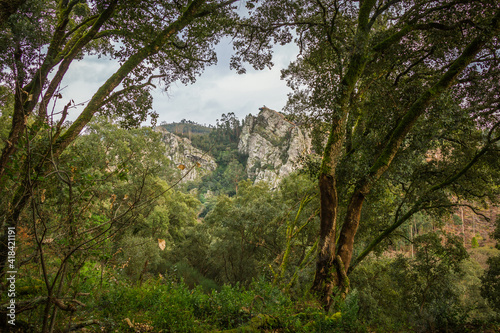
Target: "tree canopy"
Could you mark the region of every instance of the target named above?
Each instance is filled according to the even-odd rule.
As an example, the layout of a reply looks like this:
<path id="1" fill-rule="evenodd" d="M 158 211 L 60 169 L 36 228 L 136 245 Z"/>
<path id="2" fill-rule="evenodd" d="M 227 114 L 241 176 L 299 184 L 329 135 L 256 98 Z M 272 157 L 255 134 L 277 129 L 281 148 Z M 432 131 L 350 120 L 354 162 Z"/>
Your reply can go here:
<path id="1" fill-rule="evenodd" d="M 253 13 L 242 28 L 233 65 L 242 70 L 242 62 L 248 61 L 258 68 L 269 63 L 272 43 L 288 43 L 293 39 L 301 49 L 299 57 L 283 74 L 294 92 L 287 107 L 313 123 L 319 121 L 328 123 L 319 176 L 321 195 L 321 231 L 316 276 L 313 288 L 323 300 L 326 309 L 331 305 L 333 288 L 339 288 L 342 295 L 348 290 L 347 273 L 383 240 L 418 211 L 457 206 L 464 200 L 498 200 L 498 188 L 491 185 L 498 182 L 499 100 L 498 96 L 500 9 L 496 1 L 331 1 L 249 1 Z M 366 214 L 365 201 L 377 200 L 377 192 L 384 188 L 401 192 L 402 198 L 397 200 L 375 236 L 357 258 L 353 258 L 355 237 L 360 226 L 368 225 L 372 216 Z"/>
<path id="2" fill-rule="evenodd" d="M 120 299 L 118 309 L 137 312 L 124 296 L 156 311 L 151 322 L 158 328 L 175 331 L 235 328 L 250 320 L 242 329 L 319 330 L 358 329 L 348 318 L 359 315 L 358 300 L 372 326 L 377 320 L 390 322 L 389 330 L 408 324 L 407 329 L 447 329 L 466 322 L 458 313 L 475 304 L 497 311 L 499 256 L 484 260 L 487 270 L 468 260 L 464 239 L 442 234 L 434 229 L 452 216 L 464 227 L 464 219 L 451 214 L 464 207 L 488 221 L 482 209 L 500 203 L 500 3 L 496 0 L 291 0 L 245 1 L 247 12 L 235 7 L 236 0 L 57 0 L 0 1 L 0 277 L 12 266 L 10 236 L 15 229 L 19 238 L 19 265 L 33 269 L 21 271 L 25 293 L 18 313 L 31 311 L 30 320 L 44 332 L 55 332 L 63 310 L 69 331 L 81 297 L 96 292 L 92 311 L 81 313 L 80 318 L 106 307 L 104 313 L 123 318 L 108 305 Z M 247 179 L 246 157 L 237 151 L 242 125 L 233 113 L 223 114 L 211 130 L 185 120 L 174 126 L 195 145 L 211 153 L 219 167 L 199 182 L 182 186 L 161 145 L 159 134 L 141 125 L 148 117 L 156 121 L 150 92 L 155 85 L 192 84 L 205 68 L 217 62 L 214 46 L 226 35 L 232 38 L 234 49 L 230 67 L 244 74 L 247 63 L 259 70 L 272 66 L 273 45 L 296 43 L 301 53 L 281 74 L 292 90 L 286 109 L 289 118 L 308 129 L 319 157 L 309 156 L 300 173 L 289 176 L 275 189 Z M 74 63 L 93 55 L 107 57 L 120 64 L 84 104 L 73 100 L 58 110 L 56 101 L 63 97 L 62 80 Z M 402 239 L 411 246 L 411 256 L 373 258 Z M 320 307 L 301 300 L 292 316 L 291 302 L 307 295 L 305 289 L 311 290 Z M 275 315 L 283 310 L 282 321 L 254 312 L 267 309 Z M 465 276 L 473 281 L 465 293 L 456 292 Z M 68 111 L 81 106 L 74 122 L 67 121 Z M 400 311 L 388 320 L 381 308 Z M 169 318 L 165 304 L 173 305 L 175 316 Z M 414 235 L 417 225 L 432 232 Z M 480 235 L 472 235 L 473 247 L 479 247 Z M 381 299 L 390 294 L 392 305 Z M 156 275 L 159 282 L 144 282 Z M 253 295 L 240 288 L 254 288 Z"/>
<path id="3" fill-rule="evenodd" d="M 26 1 L 19 4 L 18 10 L 11 13 L 2 28 L 0 65 L 2 69 L 0 79 L 7 84 L 14 97 L 10 131 L 5 140 L 0 159 L 0 180 L 2 196 L 13 195 L 12 211 L 6 214 L 5 228 L 16 225 L 16 220 L 30 197 L 23 186 L 7 190 L 9 184 L 19 178 L 19 172 L 15 168 L 17 149 L 27 143 L 23 140 L 26 130 L 32 138 L 39 134 L 46 136 L 46 143 L 39 146 L 37 156 L 45 156 L 38 160 L 29 162 L 35 165 L 34 173 L 41 176 L 47 172 L 52 160 L 60 155 L 76 138 L 96 113 L 112 115 L 119 118 L 124 126 L 137 126 L 149 116 L 156 117 L 151 108 L 151 98 L 148 87 L 154 86 L 153 80 L 158 80 L 167 85 L 179 80 L 184 83 L 193 82 L 205 66 L 215 63 L 216 59 L 213 47 L 223 35 L 229 32 L 236 17 L 232 4 L 236 1 L 131 1 L 123 2 L 117 1 Z M 74 100 L 67 104 L 61 112 L 60 119 L 54 121 L 54 110 L 49 110 L 49 103 L 60 96 L 60 83 L 72 63 L 89 54 L 107 55 L 121 64 L 117 71 L 108 78 L 94 94 L 75 121 L 66 126 L 65 121 L 68 111 L 73 106 Z M 0 261 L 5 262 L 5 248 L 0 248 Z M 41 131 L 48 124 L 48 131 Z M 1 246 L 5 246 L 4 238 Z"/>

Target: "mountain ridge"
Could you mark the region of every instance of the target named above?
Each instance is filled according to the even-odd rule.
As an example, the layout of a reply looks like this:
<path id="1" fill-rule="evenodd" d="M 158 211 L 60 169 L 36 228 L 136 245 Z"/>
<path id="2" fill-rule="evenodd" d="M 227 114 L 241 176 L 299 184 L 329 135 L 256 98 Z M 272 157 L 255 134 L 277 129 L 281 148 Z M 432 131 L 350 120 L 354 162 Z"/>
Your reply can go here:
<path id="1" fill-rule="evenodd" d="M 311 136 L 296 124 L 286 119 L 285 115 L 264 106 L 257 115 L 248 114 L 241 123 L 237 120 L 239 128 L 233 128 L 235 123 L 234 114 L 221 117 L 226 120 L 213 128 L 186 121 L 180 123 L 162 124 L 154 129 L 162 134 L 162 140 L 165 145 L 165 154 L 181 170 L 183 175 L 194 166 L 193 170 L 183 178 L 183 182 L 200 180 L 204 176 L 214 171 L 222 161 L 216 162 L 216 158 L 207 146 L 197 145 L 192 139 L 196 136 L 208 135 L 213 131 L 220 129 L 232 131 L 237 134 L 237 149 L 240 154 L 246 157 L 245 169 L 246 177 L 257 182 L 268 182 L 271 187 L 276 187 L 283 178 L 300 167 L 300 157 L 311 153 Z M 167 129 L 178 131 L 176 135 Z"/>

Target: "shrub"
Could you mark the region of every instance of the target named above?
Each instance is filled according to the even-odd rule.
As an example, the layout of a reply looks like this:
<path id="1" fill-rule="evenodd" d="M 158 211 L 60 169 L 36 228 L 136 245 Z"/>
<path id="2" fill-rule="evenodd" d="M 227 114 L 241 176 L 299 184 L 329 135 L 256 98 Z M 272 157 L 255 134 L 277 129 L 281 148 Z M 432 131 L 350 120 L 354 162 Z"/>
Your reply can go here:
<path id="1" fill-rule="evenodd" d="M 471 246 L 472 248 L 476 248 L 480 246 L 479 245 L 477 238 L 474 236 L 473 238 L 472 236 L 471 242 Z"/>

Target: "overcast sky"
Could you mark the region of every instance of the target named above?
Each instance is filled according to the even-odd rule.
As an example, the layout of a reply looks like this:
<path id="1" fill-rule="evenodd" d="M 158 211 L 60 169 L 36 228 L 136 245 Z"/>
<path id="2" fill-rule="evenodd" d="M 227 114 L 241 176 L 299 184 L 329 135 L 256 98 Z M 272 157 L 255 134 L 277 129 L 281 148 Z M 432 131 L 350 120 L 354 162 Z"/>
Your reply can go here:
<path id="1" fill-rule="evenodd" d="M 207 68 L 194 84 L 186 86 L 181 83 L 174 83 L 165 93 L 164 88 L 159 87 L 153 91 L 153 108 L 159 115 L 158 123 L 165 122 L 177 122 L 183 119 L 194 121 L 201 124 L 214 124 L 222 113 L 234 112 L 238 118 L 242 119 L 250 113 L 255 114 L 259 112 L 258 108 L 264 105 L 279 112 L 285 106 L 288 93 L 292 91 L 287 87 L 285 81 L 280 80 L 280 70 L 284 68 L 295 58 L 298 51 L 296 45 L 289 45 L 282 47 L 276 47 L 273 61 L 275 65 L 271 70 L 254 71 L 252 67 L 247 65 L 247 74 L 241 75 L 229 69 L 229 61 L 232 50 L 229 40 L 224 40 L 217 46 L 218 64 Z M 56 110 L 61 108 L 70 98 L 77 103 L 88 101 L 97 90 L 118 68 L 117 63 L 107 59 L 99 59 L 95 57 L 87 57 L 83 60 L 73 63 L 61 85 L 65 89 L 61 92 L 64 98 L 58 102 Z M 71 110 L 67 120 L 74 120 L 80 112 L 81 108 Z"/>

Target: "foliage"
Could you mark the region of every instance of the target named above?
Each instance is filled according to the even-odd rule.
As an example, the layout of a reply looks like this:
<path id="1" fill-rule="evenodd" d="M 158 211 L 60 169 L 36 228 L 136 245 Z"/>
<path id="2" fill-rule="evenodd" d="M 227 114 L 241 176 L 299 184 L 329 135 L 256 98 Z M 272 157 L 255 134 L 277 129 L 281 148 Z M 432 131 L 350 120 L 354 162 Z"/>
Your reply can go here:
<path id="1" fill-rule="evenodd" d="M 416 252 L 414 258 L 400 256 L 394 259 L 385 257 L 369 259 L 353 273 L 351 282 L 359 296 L 361 320 L 365 321 L 370 327 L 377 327 L 382 331 L 417 331 L 444 330 L 459 331 L 466 324 L 488 323 L 495 318 L 478 292 L 481 285 L 479 278 L 482 272 L 481 267 L 473 261 L 465 260 L 466 253 L 461 242 L 457 239 L 449 236 L 440 237 L 433 233 L 416 237 L 415 242 Z"/>
<path id="2" fill-rule="evenodd" d="M 14 100 L 13 101 L 14 96 L 8 88 L 4 86 L 0 86 L 0 149 L 3 149 L 5 142 L 8 138 L 9 124 L 12 120 L 12 111 Z"/>
<path id="3" fill-rule="evenodd" d="M 3 223 L 0 238 L 0 275 L 5 274 L 8 255 L 8 230 L 28 227 L 36 249 L 34 257 L 40 257 L 47 297 L 40 325 L 42 332 L 54 332 L 59 310 L 70 311 L 70 304 L 50 302 L 68 292 L 69 284 L 64 281 L 76 273 L 91 252 L 127 227 L 141 220 L 167 189 L 159 180 L 165 176 L 158 168 L 162 159 L 142 159 L 142 153 L 155 139 L 152 134 L 134 132 L 144 140 L 140 144 L 127 146 L 132 141 L 130 136 L 122 141 L 111 139 L 99 146 L 99 140 L 80 146 L 81 150 L 72 150 L 78 137 L 98 114 L 117 122 L 124 128 L 136 128 L 149 117 L 155 122 L 157 115 L 152 109 L 151 90 L 155 80 L 167 88 L 174 82 L 193 83 L 206 67 L 217 62 L 214 47 L 222 37 L 230 32 L 237 18 L 233 1 L 196 0 L 192 1 L 158 1 L 140 0 L 123 3 L 117 0 L 95 1 L 19 1 L 0 18 L 0 80 L 2 84 L 2 120 L 10 120 L 9 128 L 1 127 L 2 143 L 0 158 L 0 217 Z M 119 63 L 118 68 L 109 78 L 105 78 L 89 100 L 82 105 L 70 96 L 65 96 L 60 86 L 67 72 L 75 62 L 91 55 L 105 56 Z M 14 103 L 6 103 L 3 97 L 4 85 L 14 97 Z M 73 122 L 66 122 L 67 115 L 74 107 L 79 109 Z M 56 255 L 41 250 L 51 242 Z M 94 157 L 98 166 L 91 166 Z M 160 152 L 152 149 L 151 154 Z"/>
<path id="4" fill-rule="evenodd" d="M 237 193 L 238 182 L 247 178 L 245 170 L 247 157 L 242 154 L 238 151 L 238 146 L 242 125 L 234 113 L 226 114 L 222 114 L 220 120 L 218 119 L 215 127 L 207 134 L 193 136 L 191 139 L 193 146 L 210 153 L 215 159 L 217 166 L 216 170 L 210 174 L 204 176 L 201 181 L 189 184 L 187 189 L 197 188 L 200 194 L 204 194 L 208 192 L 216 194 L 225 194 L 231 196 Z M 208 209 L 203 215 L 208 214 Z"/>
<path id="5" fill-rule="evenodd" d="M 347 331 L 355 327 L 345 319 L 348 312 L 356 309 L 351 305 L 346 306 L 346 316 L 337 313 L 330 315 L 326 315 L 308 299 L 294 300 L 273 285 L 262 280 L 256 280 L 247 288 L 225 285 L 218 291 L 205 292 L 199 287 L 190 290 L 182 281 L 176 281 L 166 277 L 147 281 L 142 286 L 122 285 L 115 284 L 96 292 L 97 297 L 88 304 L 85 315 L 94 317 L 100 321 L 102 328 L 108 330 L 131 331 L 147 326 L 153 331 L 166 330 L 173 332 L 196 332 L 242 330 L 253 332 L 276 329 L 286 332 L 321 332 L 332 329 Z M 126 322 L 127 317 L 134 328 Z"/>
<path id="6" fill-rule="evenodd" d="M 474 236 L 473 238 L 472 236 L 471 242 L 471 246 L 472 248 L 476 248 L 479 247 L 479 244 L 476 236 Z"/>
<path id="7" fill-rule="evenodd" d="M 57 318 L 66 315 L 58 314 L 59 309 L 68 311 L 69 305 L 64 300 L 74 293 L 89 289 L 88 281 L 96 278 L 90 272 L 89 263 L 95 264 L 102 275 L 98 284 L 102 286 L 104 270 L 111 269 L 114 275 L 122 273 L 131 277 L 133 281 L 142 282 L 145 273 L 165 269 L 165 261 L 158 246 L 158 239 L 162 238 L 170 243 L 182 237 L 181 228 L 194 223 L 199 202 L 189 195 L 173 192 L 166 181 L 171 179 L 172 174 L 162 150 L 159 134 L 147 128 L 124 130 L 113 124 L 96 121 L 89 126 L 86 135 L 79 137 L 71 147 L 54 163 L 56 170 L 42 179 L 38 179 L 38 186 L 33 188 L 33 195 L 27 211 L 20 216 L 18 231 L 22 230 L 17 260 L 20 272 L 19 279 L 44 282 L 27 287 L 36 291 L 37 295 L 47 299 L 33 310 L 37 315 L 29 320 L 30 324 L 45 328 L 56 327 Z M 19 301 L 30 301 L 31 292 L 19 297 Z M 50 299 L 60 300 L 57 306 Z M 88 158 L 90 151 L 94 159 Z"/>
<path id="8" fill-rule="evenodd" d="M 457 308 L 457 295 L 450 280 L 453 273 L 460 273 L 460 263 L 468 256 L 459 237 L 447 236 L 443 241 L 436 233 L 419 236 L 415 240 L 417 248 L 415 258 L 410 261 L 400 258 L 395 263 L 394 271 L 399 282 L 404 284 L 411 282 L 402 288 L 404 297 L 414 316 L 418 318 L 415 323 L 417 327 L 423 325 L 430 329 L 458 326 L 463 323 L 462 313 Z"/>
<path id="9" fill-rule="evenodd" d="M 0 13 L 0 173 L 0 277 L 7 269 L 9 230 L 16 229 L 17 315 L 20 325 L 45 332 L 69 330 L 74 320 L 97 319 L 95 331 L 142 331 L 201 332 L 210 330 L 307 332 L 342 331 L 456 331 L 495 319 L 492 309 L 500 311 L 500 257 L 490 257 L 484 275 L 481 266 L 468 258 L 461 239 L 436 232 L 450 216 L 458 224 L 455 207 L 468 206 L 473 210 L 497 203 L 500 193 L 498 93 L 500 13 L 497 0 L 460 2 L 444 0 L 359 1 L 321 0 L 281 1 L 246 1 L 248 12 L 240 18 L 233 0 L 153 1 L 53 1 L 15 0 Z M 160 143 L 159 133 L 138 126 L 148 117 L 155 119 L 150 91 L 158 80 L 166 89 L 174 82 L 192 83 L 207 65 L 216 64 L 214 46 L 227 34 L 232 34 L 236 52 L 230 65 L 242 73 L 244 60 L 261 69 L 271 65 L 273 44 L 297 42 L 302 53 L 282 74 L 293 90 L 287 108 L 294 120 L 311 126 L 315 152 L 322 152 L 322 158 L 309 157 L 302 173 L 284 178 L 277 189 L 246 179 L 246 157 L 237 151 L 242 124 L 233 113 L 223 114 L 212 130 L 188 121 L 173 125 L 196 146 L 213 154 L 219 167 L 197 183 L 174 187 L 177 179 Z M 78 106 L 59 86 L 73 63 L 90 55 L 105 56 L 119 62 L 119 67 L 81 108 L 74 122 L 65 121 L 70 111 Z M 393 255 L 411 245 L 412 256 Z M 4 291 L 0 297 L 4 311 L 9 300 Z M 477 235 L 472 238 L 472 247 L 480 246 Z M 197 187 L 200 201 L 190 191 Z M 269 133 L 268 140 L 281 143 Z"/>
<path id="10" fill-rule="evenodd" d="M 247 285 L 254 279 L 260 276 L 271 276 L 275 271 L 279 271 L 285 285 L 295 275 L 294 281 L 299 285 L 308 279 L 302 275 L 309 268 L 310 262 L 306 257 L 309 250 L 314 249 L 316 225 L 315 212 L 318 203 L 316 199 L 309 203 L 303 210 L 296 221 L 296 233 L 289 244 L 287 240 L 287 230 L 289 223 L 296 215 L 299 208 L 297 202 L 306 196 L 313 196 L 315 184 L 304 176 L 293 175 L 283 180 L 278 190 L 272 192 L 266 183 L 253 184 L 249 180 L 238 183 L 238 192 L 232 197 L 221 195 L 216 198 L 216 203 L 205 217 L 203 222 L 186 231 L 186 239 L 172 252 L 177 261 L 184 261 L 208 278 L 219 284 L 229 283 Z M 282 260 L 287 263 L 282 266 Z M 284 252 L 288 253 L 284 259 Z M 297 229 L 303 225 L 302 230 Z"/>
<path id="11" fill-rule="evenodd" d="M 488 258 L 488 268 L 485 272 L 481 279 L 482 283 L 481 294 L 483 297 L 487 299 L 493 309 L 494 308 L 500 314 L 500 255 Z M 500 250 L 500 220 L 497 216 L 496 224 L 496 228 L 492 236 L 497 240 L 496 248 Z"/>
<path id="12" fill-rule="evenodd" d="M 498 201 L 498 163 L 499 121 L 496 95 L 489 92 L 492 86 L 498 87 L 497 77 L 500 69 L 498 35 L 500 28 L 500 9 L 495 1 L 469 2 L 457 6 L 451 1 L 367 1 L 356 3 L 335 0 L 305 2 L 253 1 L 248 3 L 250 14 L 235 43 L 237 49 L 232 66 L 241 71 L 243 62 L 248 62 L 258 69 L 271 64 L 272 44 L 295 42 L 301 49 L 300 55 L 282 74 L 293 90 L 287 108 L 301 121 L 314 127 L 315 144 L 322 153 L 319 175 L 322 211 L 317 269 L 313 287 L 327 310 L 331 306 L 335 287 L 345 288 L 345 275 L 377 247 L 385 245 L 403 223 L 420 211 L 438 217 L 452 212 L 453 207 L 464 201 L 479 205 Z M 354 238 L 359 231 L 370 238 Z M 323 140 L 318 140 L 317 133 L 322 133 Z M 359 243 L 364 249 L 355 249 Z"/>
<path id="13" fill-rule="evenodd" d="M 184 119 L 177 123 L 163 123 L 159 125 L 164 128 L 171 133 L 182 136 L 190 138 L 191 136 L 195 136 L 209 134 L 213 128 L 202 125 L 196 123 L 192 121 Z"/>
<path id="14" fill-rule="evenodd" d="M 496 256 L 489 259 L 488 264 L 489 266 L 482 278 L 483 285 L 481 290 L 481 294 L 486 298 L 494 309 L 498 312 L 500 312 L 500 257 Z"/>

